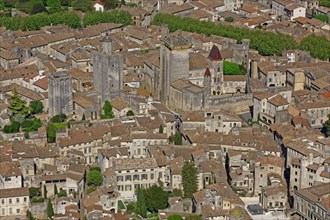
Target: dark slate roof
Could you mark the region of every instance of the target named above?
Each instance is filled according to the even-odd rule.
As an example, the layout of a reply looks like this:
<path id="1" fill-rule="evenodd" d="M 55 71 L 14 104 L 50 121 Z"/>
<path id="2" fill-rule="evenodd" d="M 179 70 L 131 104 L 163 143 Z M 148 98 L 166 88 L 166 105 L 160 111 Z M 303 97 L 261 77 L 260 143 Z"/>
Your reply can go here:
<path id="1" fill-rule="evenodd" d="M 220 53 L 219 48 L 215 45 L 214 44 L 209 54 L 208 58 L 212 61 L 218 61 L 222 60 L 222 57 Z"/>

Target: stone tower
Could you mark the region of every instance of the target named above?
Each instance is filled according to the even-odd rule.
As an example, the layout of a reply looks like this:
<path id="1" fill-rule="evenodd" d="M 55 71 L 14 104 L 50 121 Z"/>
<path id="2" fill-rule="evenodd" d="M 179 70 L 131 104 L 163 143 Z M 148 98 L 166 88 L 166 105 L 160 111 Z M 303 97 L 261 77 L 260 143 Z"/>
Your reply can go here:
<path id="1" fill-rule="evenodd" d="M 181 34 L 171 35 L 162 36 L 162 40 L 163 42 L 160 49 L 160 71 L 161 83 L 159 93 L 158 95 L 163 103 L 168 104 L 169 100 L 169 94 L 170 86 L 172 82 L 181 78 L 186 78 L 189 73 L 189 52 L 191 45 Z"/>
<path id="2" fill-rule="evenodd" d="M 209 97 L 211 93 L 211 89 L 212 77 L 211 73 L 208 67 L 207 67 L 204 74 L 203 87 L 204 98 L 203 101 L 203 108 L 205 108 L 207 104 Z"/>
<path id="3" fill-rule="evenodd" d="M 49 116 L 53 117 L 54 116 L 62 113 L 67 115 L 72 113 L 73 107 L 73 98 L 72 81 L 71 77 L 68 73 L 64 71 L 59 71 L 61 72 L 56 72 L 49 75 L 49 87 L 48 92 L 49 112 Z"/>
<path id="4" fill-rule="evenodd" d="M 112 54 L 112 42 L 110 38 L 106 38 L 101 41 L 101 45 L 98 51 L 92 53 L 93 76 L 94 78 L 94 88 L 100 95 L 101 99 L 101 103 L 104 103 L 104 101 L 115 98 L 120 96 L 123 85 L 123 58 L 121 54 Z"/>
<path id="5" fill-rule="evenodd" d="M 215 45 L 214 44 L 209 54 L 208 59 L 211 61 L 214 74 L 211 85 L 212 89 L 212 94 L 214 90 L 216 95 L 220 95 L 223 91 L 223 61 L 219 48 Z"/>

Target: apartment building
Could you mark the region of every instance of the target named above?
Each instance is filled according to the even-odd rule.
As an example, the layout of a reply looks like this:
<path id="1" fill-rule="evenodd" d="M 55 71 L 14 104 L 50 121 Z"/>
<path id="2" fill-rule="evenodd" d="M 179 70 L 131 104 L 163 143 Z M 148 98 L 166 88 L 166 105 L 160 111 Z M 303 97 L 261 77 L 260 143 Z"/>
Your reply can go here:
<path id="1" fill-rule="evenodd" d="M 4 217 L 15 216 L 25 216 L 28 209 L 30 209 L 30 205 L 29 192 L 28 188 L 8 188 L 6 189 L 0 189 L 0 216 Z"/>
<path id="2" fill-rule="evenodd" d="M 119 158 L 114 160 L 114 173 L 116 184 L 117 189 L 123 199 L 131 200 L 135 198 L 135 191 L 139 186 L 143 188 L 151 187 L 153 185 L 158 184 L 158 181 L 162 179 L 165 173 L 163 169 L 159 169 L 155 158 L 133 158 L 129 159 L 123 158 Z"/>
<path id="3" fill-rule="evenodd" d="M 330 197 L 330 183 L 322 184 L 303 189 L 297 190 L 294 193 L 294 209 L 301 219 L 305 219 L 309 220 L 316 219 L 321 220 L 325 220 L 330 218 L 330 209 L 329 205 Z"/>

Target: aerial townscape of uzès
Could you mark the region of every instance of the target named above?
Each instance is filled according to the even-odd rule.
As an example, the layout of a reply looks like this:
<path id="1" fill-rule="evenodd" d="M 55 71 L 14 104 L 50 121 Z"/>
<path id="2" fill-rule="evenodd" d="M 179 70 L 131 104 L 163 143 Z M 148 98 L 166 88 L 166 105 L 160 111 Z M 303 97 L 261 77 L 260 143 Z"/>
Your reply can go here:
<path id="1" fill-rule="evenodd" d="M 0 0 L 0 220 L 247 220 L 330 220 L 330 0 Z"/>

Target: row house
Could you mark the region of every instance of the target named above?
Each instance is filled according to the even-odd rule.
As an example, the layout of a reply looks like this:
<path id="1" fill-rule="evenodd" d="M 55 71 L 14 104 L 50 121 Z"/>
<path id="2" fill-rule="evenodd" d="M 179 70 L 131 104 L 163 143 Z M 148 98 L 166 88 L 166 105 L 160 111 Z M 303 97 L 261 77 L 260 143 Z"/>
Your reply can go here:
<path id="1" fill-rule="evenodd" d="M 290 187 L 291 193 L 295 190 L 301 189 L 309 187 L 316 185 L 320 183 L 329 183 L 330 181 L 330 169 L 328 164 L 329 158 L 326 160 L 322 162 L 317 163 L 313 162 L 313 158 L 309 157 L 311 158 L 302 158 L 300 159 L 296 158 L 291 160 L 290 171 Z"/>
<path id="2" fill-rule="evenodd" d="M 215 111 L 209 111 L 205 112 L 190 112 L 185 114 L 182 118 L 181 127 L 185 130 L 191 130 L 199 128 L 204 130 L 207 132 L 219 132 L 225 134 L 229 134 L 232 129 L 242 127 L 242 120 L 236 115 L 230 112 L 226 112 L 222 111 L 221 112 Z"/>
<path id="3" fill-rule="evenodd" d="M 306 15 L 306 8 L 305 8 L 290 0 L 273 0 L 271 5 L 272 11 L 278 18 L 283 19 L 287 19 L 292 20 L 297 17 L 305 17 Z"/>
<path id="4" fill-rule="evenodd" d="M 272 156 L 263 156 L 259 158 L 258 158 L 254 166 L 255 166 L 254 173 L 254 194 L 257 195 L 261 195 L 262 191 L 262 188 L 269 185 L 268 182 L 269 174 L 276 174 L 283 178 L 284 176 L 284 160 L 285 159 Z"/>
<path id="5" fill-rule="evenodd" d="M 238 191 L 244 193 L 252 193 L 254 188 L 254 181 L 253 168 L 257 158 L 257 156 L 259 152 L 257 151 L 241 151 L 231 150 L 232 149 L 228 150 L 226 161 L 227 171 L 229 174 L 229 181 L 231 186 Z"/>
<path id="6" fill-rule="evenodd" d="M 120 196 L 118 192 L 112 187 L 100 187 L 94 191 L 89 194 L 85 195 L 82 199 L 82 205 L 84 208 L 85 213 L 83 214 L 86 215 L 89 211 L 87 210 L 91 210 L 93 206 L 100 206 L 102 211 L 103 210 L 113 213 L 111 214 L 118 213 L 118 203 Z"/>
<path id="7" fill-rule="evenodd" d="M 277 174 L 278 173 L 271 173 L 267 175 L 268 179 L 267 180 L 267 186 L 263 187 L 260 200 L 263 207 L 267 212 L 274 211 L 285 211 L 287 207 L 287 203 L 288 199 L 287 194 L 287 189 L 286 185 L 282 176 Z"/>
<path id="8" fill-rule="evenodd" d="M 260 120 L 266 123 L 267 124 L 271 124 L 281 120 L 281 118 L 279 114 L 284 111 L 284 112 L 288 110 L 289 104 L 288 99 L 290 99 L 290 92 L 288 97 L 287 95 L 288 93 L 277 94 L 273 93 L 255 93 L 253 97 L 253 118 L 256 122 L 256 120 Z"/>
<path id="9" fill-rule="evenodd" d="M 82 198 L 82 196 L 84 192 L 84 183 L 85 185 L 84 177 L 83 175 L 75 173 L 69 171 L 61 174 L 49 175 L 42 176 L 40 177 L 41 185 L 42 189 L 46 188 L 46 191 L 43 191 L 43 196 L 51 197 L 55 196 L 55 191 L 54 193 L 55 184 L 59 192 L 60 191 L 62 190 L 66 191 L 67 195 L 78 195 L 78 198 Z"/>
<path id="10" fill-rule="evenodd" d="M 159 169 L 155 158 L 133 158 L 129 159 L 121 158 L 116 158 L 114 161 L 114 165 L 112 168 L 114 172 L 113 174 L 116 181 L 116 187 L 118 191 L 123 199 L 130 200 L 135 199 L 135 192 L 138 187 L 147 188 L 153 185 L 159 185 L 159 180 L 163 178 L 165 169 Z"/>
<path id="11" fill-rule="evenodd" d="M 21 188 L 23 185 L 23 181 L 22 172 L 20 168 L 20 163 L 18 162 L 10 162 L 4 161 L 6 162 L 1 162 L 0 165 L 1 169 L 0 170 L 0 189 L 17 188 Z"/>
<path id="12" fill-rule="evenodd" d="M 11 217 L 13 218 L 18 216 L 23 217 L 27 216 L 26 215 L 26 211 L 31 209 L 31 205 L 29 196 L 29 192 L 28 188 L 8 188 L 6 189 L 0 189 L 0 216 L 5 217 Z"/>
<path id="13" fill-rule="evenodd" d="M 325 122 L 326 121 L 328 120 L 328 116 L 330 113 L 330 104 L 329 100 L 322 100 L 320 97 L 319 99 L 307 100 L 298 104 L 297 108 L 303 113 L 307 115 L 309 118 L 310 123 L 313 128 L 321 128 Z"/>
<path id="14" fill-rule="evenodd" d="M 330 183 L 325 183 L 319 185 L 306 188 L 294 191 L 294 210 L 300 218 L 309 219 L 330 219 L 330 210 L 329 206 L 330 194 Z"/>
<path id="15" fill-rule="evenodd" d="M 100 126 L 73 128 L 68 131 L 68 136 L 66 137 L 58 138 L 57 143 L 58 149 L 59 147 L 59 152 L 61 156 L 67 156 L 69 151 L 73 149 L 79 150 L 84 153 L 86 163 L 89 164 L 95 163 L 98 149 L 101 149 L 104 142 L 109 141 L 111 137 L 111 126 L 104 126 L 100 125 Z"/>

